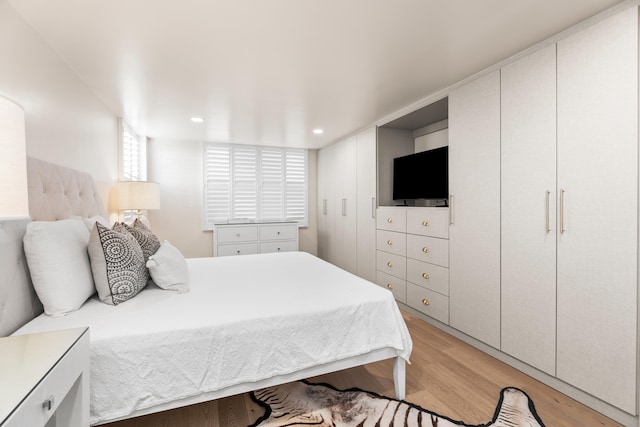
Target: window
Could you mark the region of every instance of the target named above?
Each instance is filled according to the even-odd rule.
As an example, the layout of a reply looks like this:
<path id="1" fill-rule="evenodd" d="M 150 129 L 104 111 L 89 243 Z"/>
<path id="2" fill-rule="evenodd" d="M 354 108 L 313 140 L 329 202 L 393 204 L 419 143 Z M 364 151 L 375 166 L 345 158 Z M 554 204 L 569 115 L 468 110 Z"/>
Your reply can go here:
<path id="1" fill-rule="evenodd" d="M 232 220 L 255 220 L 296 221 L 301 226 L 307 226 L 307 150 L 275 147 L 204 143 L 204 204 L 203 223 L 205 229 L 212 229 L 214 223 Z"/>
<path id="2" fill-rule="evenodd" d="M 140 137 L 121 119 L 119 119 L 119 134 L 120 142 L 119 146 L 120 150 L 119 163 L 119 179 L 122 181 L 142 181 L 146 180 L 146 137 Z M 135 219 L 135 211 L 131 210 L 125 210 L 121 212 L 123 216 L 122 220 L 129 223 Z"/>

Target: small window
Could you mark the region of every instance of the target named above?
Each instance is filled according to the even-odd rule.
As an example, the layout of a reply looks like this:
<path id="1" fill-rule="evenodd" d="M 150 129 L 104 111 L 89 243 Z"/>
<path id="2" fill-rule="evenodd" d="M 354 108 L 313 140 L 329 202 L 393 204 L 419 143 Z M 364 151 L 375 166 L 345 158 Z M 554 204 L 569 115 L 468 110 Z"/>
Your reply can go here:
<path id="1" fill-rule="evenodd" d="M 298 149 L 275 147 L 204 143 L 204 229 L 212 229 L 214 223 L 232 220 L 256 220 L 295 221 L 304 228 L 308 224 L 307 205 L 307 165 L 308 153 L 306 149 Z"/>

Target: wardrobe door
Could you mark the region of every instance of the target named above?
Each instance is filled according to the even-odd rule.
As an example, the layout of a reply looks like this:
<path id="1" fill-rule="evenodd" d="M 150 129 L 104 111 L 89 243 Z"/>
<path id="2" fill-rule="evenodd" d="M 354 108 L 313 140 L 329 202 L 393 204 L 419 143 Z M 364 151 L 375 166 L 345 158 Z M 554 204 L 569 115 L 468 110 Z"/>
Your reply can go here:
<path id="1" fill-rule="evenodd" d="M 329 248 L 330 242 L 330 234 L 333 228 L 329 223 L 330 214 L 328 210 L 330 206 L 329 199 L 329 189 L 330 185 L 329 181 L 331 177 L 330 170 L 330 154 L 333 152 L 328 148 L 324 148 L 318 151 L 317 162 L 318 160 L 317 171 L 318 211 L 317 217 L 318 225 L 318 255 L 322 260 L 330 261 L 330 252 Z"/>
<path id="2" fill-rule="evenodd" d="M 450 325 L 496 348 L 500 347 L 500 72 L 496 71 L 455 90 L 449 95 L 449 166 L 451 218 L 450 233 Z"/>
<path id="3" fill-rule="evenodd" d="M 503 68 L 501 72 L 501 289 L 501 350 L 551 375 L 555 375 L 556 303 L 556 225 L 555 221 L 556 175 L 556 45 L 551 45 Z"/>
<path id="4" fill-rule="evenodd" d="M 373 127 L 362 132 L 357 135 L 357 258 L 357 275 L 373 282 L 376 282 L 376 223 L 375 216 L 376 202 L 375 198 L 376 194 L 376 128 Z"/>
<path id="5" fill-rule="evenodd" d="M 638 223 L 638 9 L 633 7 L 558 42 L 558 178 L 559 204 L 557 298 L 558 308 L 557 331 L 557 376 L 562 379 L 630 413 L 636 412 Z"/>
<path id="6" fill-rule="evenodd" d="M 329 172 L 334 175 L 333 187 L 335 192 L 334 201 L 334 208 L 335 226 L 332 238 L 332 263 L 352 273 L 357 274 L 356 238 L 357 232 L 357 224 L 356 215 L 357 211 L 356 186 L 357 141 L 355 135 L 335 144 L 334 162 Z"/>

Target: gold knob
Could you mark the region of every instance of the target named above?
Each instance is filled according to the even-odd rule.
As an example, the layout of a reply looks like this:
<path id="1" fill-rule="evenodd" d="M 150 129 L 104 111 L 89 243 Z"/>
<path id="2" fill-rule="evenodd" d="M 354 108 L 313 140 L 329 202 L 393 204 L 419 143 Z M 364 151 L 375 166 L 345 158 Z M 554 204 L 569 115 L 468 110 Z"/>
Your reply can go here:
<path id="1" fill-rule="evenodd" d="M 425 226 L 429 226 L 429 222 L 425 220 L 425 221 L 422 222 L 422 225 Z"/>
<path id="2" fill-rule="evenodd" d="M 388 267 L 392 267 L 393 266 L 392 262 L 389 261 L 387 264 Z"/>
<path id="3" fill-rule="evenodd" d="M 390 247 L 392 244 L 392 240 L 388 240 L 387 243 Z"/>
<path id="4" fill-rule="evenodd" d="M 425 299 L 422 300 L 422 304 L 424 305 L 428 305 L 430 304 L 429 300 L 425 298 Z"/>
<path id="5" fill-rule="evenodd" d="M 388 223 L 392 223 L 392 218 L 389 217 L 387 220 Z"/>
<path id="6" fill-rule="evenodd" d="M 390 284 L 387 284 L 387 288 L 389 289 L 393 289 L 393 288 L 392 284 L 388 283 Z"/>
<path id="7" fill-rule="evenodd" d="M 430 251 L 430 249 L 426 247 L 423 247 L 422 250 L 424 253 L 429 253 Z"/>
<path id="8" fill-rule="evenodd" d="M 424 279 L 429 279 L 430 277 L 428 273 L 423 273 L 422 276 Z"/>

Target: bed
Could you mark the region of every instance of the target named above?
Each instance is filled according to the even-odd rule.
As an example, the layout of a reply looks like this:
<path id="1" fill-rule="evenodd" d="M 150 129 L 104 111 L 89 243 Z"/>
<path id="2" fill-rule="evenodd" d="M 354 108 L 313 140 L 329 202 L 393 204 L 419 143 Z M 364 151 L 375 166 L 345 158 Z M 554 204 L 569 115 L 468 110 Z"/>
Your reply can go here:
<path id="1" fill-rule="evenodd" d="M 405 362 L 409 360 L 412 344 L 405 323 L 390 292 L 304 252 L 187 259 L 190 292 L 177 293 L 149 285 L 133 299 L 116 306 L 104 304 L 94 295 L 78 309 L 62 317 L 52 317 L 43 313 L 30 281 L 20 243 L 29 219 L 3 221 L 0 228 L 0 259 L 15 267 L 2 270 L 2 281 L 11 285 L 0 295 L 0 335 L 29 333 L 88 326 L 91 340 L 91 425 L 100 424 L 223 397 L 394 357 L 394 379 L 397 397 L 404 398 Z M 32 220 L 58 220 L 77 215 L 87 218 L 104 212 L 93 182 L 86 174 L 29 158 L 30 207 Z M 53 203 L 44 196 L 54 176 L 67 177 L 57 180 Z M 51 205 L 65 206 L 61 211 Z"/>

